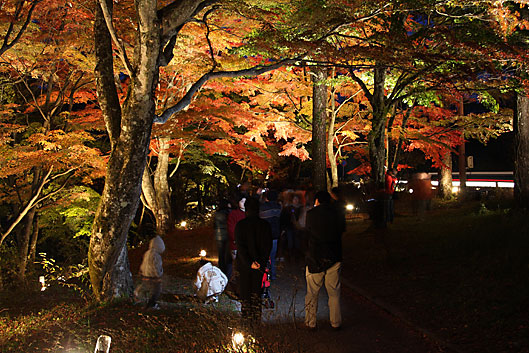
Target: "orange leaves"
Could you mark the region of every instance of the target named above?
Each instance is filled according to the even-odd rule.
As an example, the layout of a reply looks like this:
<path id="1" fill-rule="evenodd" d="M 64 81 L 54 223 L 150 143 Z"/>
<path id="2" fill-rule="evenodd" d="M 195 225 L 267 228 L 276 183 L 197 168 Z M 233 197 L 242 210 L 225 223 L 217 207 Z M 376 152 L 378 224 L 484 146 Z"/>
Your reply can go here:
<path id="1" fill-rule="evenodd" d="M 302 146 L 298 147 L 298 145 L 294 143 L 290 142 L 287 142 L 283 147 L 282 151 L 278 154 L 281 156 L 293 156 L 300 159 L 302 161 L 304 161 L 310 159 L 310 157 L 308 151 Z"/>

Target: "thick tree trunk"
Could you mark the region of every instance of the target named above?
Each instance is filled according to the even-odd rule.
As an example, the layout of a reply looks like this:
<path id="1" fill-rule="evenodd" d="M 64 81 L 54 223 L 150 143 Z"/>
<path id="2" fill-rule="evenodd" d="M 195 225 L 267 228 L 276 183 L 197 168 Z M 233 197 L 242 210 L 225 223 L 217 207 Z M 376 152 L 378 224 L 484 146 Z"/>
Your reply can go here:
<path id="1" fill-rule="evenodd" d="M 134 96 L 122 114 L 124 122 L 130 121 L 134 118 L 135 123 L 124 125 L 119 139 L 113 148 L 107 169 L 105 185 L 98 210 L 95 217 L 89 249 L 89 266 L 91 281 L 97 300 L 106 300 L 124 295 L 128 297 L 132 292 L 132 278 L 129 267 L 126 243 L 129 229 L 137 209 L 140 197 L 142 175 L 145 167 L 154 110 L 154 103 L 147 101 L 142 97 Z"/>
<path id="2" fill-rule="evenodd" d="M 514 194 L 517 207 L 525 209 L 529 208 L 529 98 L 524 94 L 518 94 L 516 112 L 514 118 L 514 132 L 515 138 L 514 149 L 515 147 L 514 156 L 515 160 L 514 167 Z"/>
<path id="3" fill-rule="evenodd" d="M 443 165 L 440 170 L 439 191 L 440 197 L 444 199 L 449 199 L 452 195 L 452 156 L 450 151 L 448 151 L 443 158 Z"/>
<path id="4" fill-rule="evenodd" d="M 97 63 L 96 69 L 98 96 L 112 143 L 111 155 L 108 163 L 105 184 L 99 207 L 96 213 L 91 235 L 88 258 L 90 278 L 96 299 L 102 301 L 132 294 L 133 283 L 129 267 L 126 243 L 129 229 L 139 203 L 142 177 L 144 171 L 154 116 L 154 93 L 158 78 L 161 30 L 159 20 L 156 14 L 156 2 L 144 1 L 136 3 L 139 16 L 139 33 L 136 44 L 135 59 L 136 69 L 130 83 L 128 95 L 121 114 L 114 85 L 111 81 L 109 75 L 113 77 L 112 64 L 112 48 L 110 36 L 104 20 L 103 12 L 99 6 L 96 13 L 95 30 L 95 43 Z M 106 4 L 111 9 L 112 1 L 108 0 Z"/>
<path id="5" fill-rule="evenodd" d="M 386 127 L 388 108 L 386 105 L 384 87 L 386 75 L 386 67 L 376 67 L 374 74 L 374 88 L 371 103 L 373 112 L 372 121 L 372 128 L 368 135 L 368 144 L 371 169 L 371 176 L 377 188 L 383 188 L 384 184 L 386 153 L 386 145 L 385 141 L 386 133 Z"/>
<path id="6" fill-rule="evenodd" d="M 313 110 L 312 133 L 312 153 L 311 157 L 313 162 L 313 188 L 318 191 L 327 189 L 326 176 L 326 143 L 327 91 L 327 87 L 325 81 L 327 78 L 327 72 L 325 68 L 316 67 L 312 70 L 313 88 Z"/>

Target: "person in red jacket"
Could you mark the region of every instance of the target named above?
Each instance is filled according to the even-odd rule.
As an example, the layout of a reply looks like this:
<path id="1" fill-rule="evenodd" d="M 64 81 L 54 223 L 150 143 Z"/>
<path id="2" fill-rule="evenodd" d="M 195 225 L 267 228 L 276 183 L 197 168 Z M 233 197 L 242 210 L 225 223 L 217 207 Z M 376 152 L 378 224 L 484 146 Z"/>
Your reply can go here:
<path id="1" fill-rule="evenodd" d="M 385 223 L 388 222 L 393 223 L 394 215 L 394 206 L 393 197 L 398 180 L 396 176 L 397 174 L 397 170 L 392 168 L 386 172 L 385 177 L 385 184 L 384 195 L 385 193 L 384 202 L 384 215 Z"/>

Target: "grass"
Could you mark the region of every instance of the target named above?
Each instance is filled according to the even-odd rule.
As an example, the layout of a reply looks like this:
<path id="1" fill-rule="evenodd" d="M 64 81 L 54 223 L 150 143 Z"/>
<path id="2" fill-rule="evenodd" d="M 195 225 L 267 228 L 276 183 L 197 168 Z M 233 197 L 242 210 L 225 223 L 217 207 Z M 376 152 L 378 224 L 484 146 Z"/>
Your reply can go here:
<path id="1" fill-rule="evenodd" d="M 400 309 L 415 324 L 434 332 L 445 340 L 458 346 L 464 351 L 498 352 L 507 351 L 529 351 L 529 273 L 529 224 L 526 213 L 511 213 L 501 209 L 488 210 L 487 205 L 476 202 L 461 204 L 438 204 L 422 222 L 407 212 L 407 202 L 401 201 L 396 204 L 397 218 L 387 231 L 379 231 L 368 228 L 365 222 L 353 222 L 344 238 L 345 256 L 348 260 L 344 275 L 372 295 Z"/>

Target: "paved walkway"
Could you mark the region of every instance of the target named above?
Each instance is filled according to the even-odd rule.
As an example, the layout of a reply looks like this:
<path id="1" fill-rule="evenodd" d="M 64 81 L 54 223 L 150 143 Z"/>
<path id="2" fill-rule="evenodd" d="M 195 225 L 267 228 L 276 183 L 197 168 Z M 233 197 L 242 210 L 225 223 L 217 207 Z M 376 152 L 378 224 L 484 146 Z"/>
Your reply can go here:
<path id="1" fill-rule="evenodd" d="M 446 351 L 397 318 L 389 314 L 357 293 L 342 282 L 342 310 L 343 322 L 342 329 L 338 331 L 332 330 L 329 323 L 329 315 L 327 303 L 328 298 L 324 286 L 320 292 L 318 307 L 318 329 L 314 331 L 307 331 L 303 329 L 305 285 L 304 268 L 300 265 L 289 264 L 282 262 L 278 271 L 278 279 L 271 284 L 271 295 L 276 305 L 274 310 L 264 310 L 263 321 L 270 325 L 285 324 L 296 325 L 299 329 L 298 340 L 297 344 L 300 352 L 331 352 L 335 353 L 348 352 L 442 352 Z"/>

